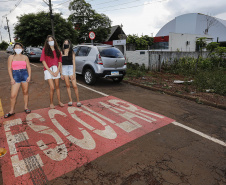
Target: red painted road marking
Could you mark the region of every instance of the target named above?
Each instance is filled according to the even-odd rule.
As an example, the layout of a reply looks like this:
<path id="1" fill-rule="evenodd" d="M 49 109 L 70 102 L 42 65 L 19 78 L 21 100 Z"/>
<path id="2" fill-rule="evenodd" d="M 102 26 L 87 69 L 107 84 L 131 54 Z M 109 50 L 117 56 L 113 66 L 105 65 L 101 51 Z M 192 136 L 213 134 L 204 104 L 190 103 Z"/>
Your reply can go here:
<path id="1" fill-rule="evenodd" d="M 25 182 L 28 184 L 43 184 L 48 181 L 60 176 L 77 168 L 137 138 L 175 121 L 168 118 L 114 97 L 110 96 L 107 97 L 83 101 L 83 106 L 79 108 L 77 107 L 66 107 L 49 110 L 48 108 L 34 111 L 30 114 L 20 113 L 9 119 L 0 118 L 1 125 L 0 146 L 9 150 L 5 157 L 1 159 L 2 165 L 2 171 L 4 184 L 20 184 Z"/>

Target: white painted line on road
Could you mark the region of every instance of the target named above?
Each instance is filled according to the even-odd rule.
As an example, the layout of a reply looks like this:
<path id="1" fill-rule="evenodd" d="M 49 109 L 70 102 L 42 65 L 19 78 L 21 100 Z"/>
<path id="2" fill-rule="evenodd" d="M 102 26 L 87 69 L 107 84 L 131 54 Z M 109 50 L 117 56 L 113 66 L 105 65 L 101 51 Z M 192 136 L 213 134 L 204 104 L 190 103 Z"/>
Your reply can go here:
<path id="1" fill-rule="evenodd" d="M 175 121 L 176 122 L 173 122 L 171 123 L 177 126 L 181 127 L 194 133 L 198 135 L 214 142 L 221 145 L 226 147 L 226 143 L 222 141 L 207 135 L 201 132 L 191 128 Z"/>
<path id="2" fill-rule="evenodd" d="M 79 83 L 76 84 L 81 85 L 79 86 L 83 87 L 97 93 L 102 95 L 103 96 L 110 96 L 106 94 L 99 91 L 97 91 L 93 89 L 83 85 Z"/>

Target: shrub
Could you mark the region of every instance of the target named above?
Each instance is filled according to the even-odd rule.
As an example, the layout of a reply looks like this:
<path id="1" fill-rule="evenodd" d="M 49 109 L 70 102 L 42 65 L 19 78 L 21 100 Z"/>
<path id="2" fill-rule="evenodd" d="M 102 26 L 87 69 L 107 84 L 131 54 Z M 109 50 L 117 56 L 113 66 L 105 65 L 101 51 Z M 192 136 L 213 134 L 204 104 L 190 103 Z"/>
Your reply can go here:
<path id="1" fill-rule="evenodd" d="M 208 70 L 199 72 L 195 77 L 194 81 L 194 85 L 196 86 L 198 90 L 203 91 L 207 90 L 205 89 L 210 89 L 214 90 L 215 93 L 222 95 L 226 95 L 226 71 L 223 69 L 219 69 L 217 70 L 212 71 Z"/>
<path id="2" fill-rule="evenodd" d="M 2 50 L 6 50 L 9 44 L 7 42 L 3 41 L 2 42 L 1 44 L 0 42 L 0 49 Z"/>

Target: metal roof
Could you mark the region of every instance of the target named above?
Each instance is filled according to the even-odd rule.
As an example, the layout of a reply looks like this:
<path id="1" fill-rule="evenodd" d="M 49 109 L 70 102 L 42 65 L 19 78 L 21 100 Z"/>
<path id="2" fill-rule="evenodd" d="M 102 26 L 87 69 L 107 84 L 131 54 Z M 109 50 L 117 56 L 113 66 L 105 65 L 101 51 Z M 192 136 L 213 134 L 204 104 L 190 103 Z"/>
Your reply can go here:
<path id="1" fill-rule="evenodd" d="M 216 42 L 218 37 L 218 42 L 225 42 L 226 40 L 226 20 L 224 20 L 207 15 L 206 15 L 199 13 L 192 13 L 188 14 L 180 15 L 163 26 L 156 35 L 156 37 L 169 35 L 170 32 L 174 33 L 195 34 L 211 37 L 212 37 L 214 42 Z M 212 21 L 214 21 L 213 22 L 212 26 L 208 29 L 208 33 L 204 33 L 207 27 L 207 20 Z"/>

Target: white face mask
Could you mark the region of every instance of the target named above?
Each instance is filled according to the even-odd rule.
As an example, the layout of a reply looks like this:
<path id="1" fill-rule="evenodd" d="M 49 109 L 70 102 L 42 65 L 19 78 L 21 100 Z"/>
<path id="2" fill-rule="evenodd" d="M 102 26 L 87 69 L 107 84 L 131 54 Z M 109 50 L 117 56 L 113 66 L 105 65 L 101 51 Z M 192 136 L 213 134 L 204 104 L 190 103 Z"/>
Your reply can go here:
<path id="1" fill-rule="evenodd" d="M 54 41 L 50 41 L 48 42 L 50 46 L 54 46 Z"/>
<path id="2" fill-rule="evenodd" d="M 14 49 L 14 50 L 17 54 L 21 54 L 22 53 L 22 49 Z"/>

